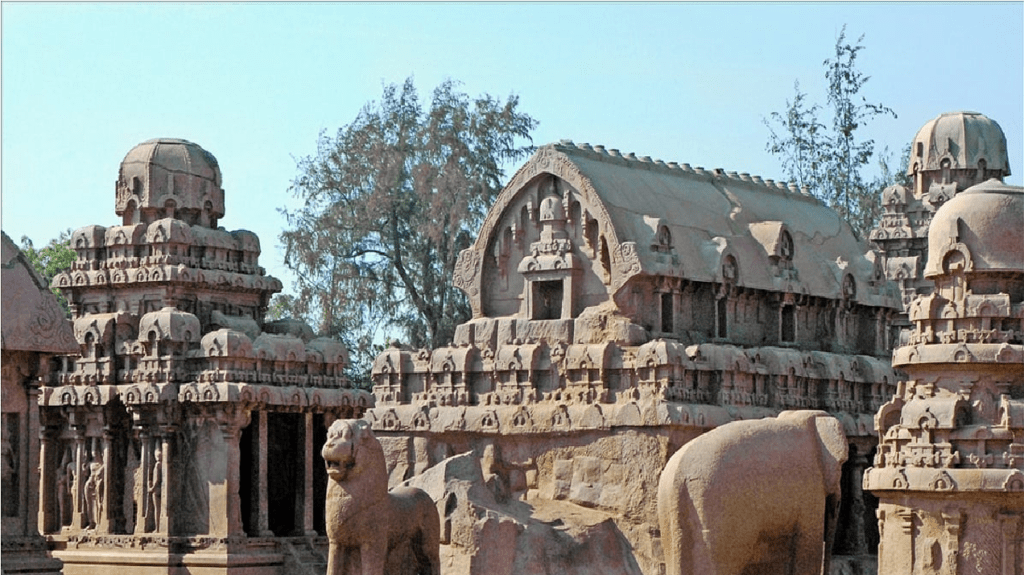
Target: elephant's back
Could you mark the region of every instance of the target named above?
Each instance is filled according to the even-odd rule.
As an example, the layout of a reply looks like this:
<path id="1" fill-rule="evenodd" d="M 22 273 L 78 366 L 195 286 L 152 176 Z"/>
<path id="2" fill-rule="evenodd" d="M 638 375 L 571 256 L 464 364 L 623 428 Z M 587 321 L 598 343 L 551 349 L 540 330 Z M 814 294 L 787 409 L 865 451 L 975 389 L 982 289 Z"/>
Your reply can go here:
<path id="1" fill-rule="evenodd" d="M 440 521 L 435 502 L 426 492 L 421 489 L 413 487 L 397 487 L 389 491 L 389 496 L 391 500 L 391 512 L 398 520 L 393 522 L 392 537 L 402 538 L 413 535 L 424 529 L 440 530 Z"/>
<path id="2" fill-rule="evenodd" d="M 711 430 L 687 443 L 670 458 L 659 484 L 659 492 L 664 486 L 666 496 L 684 487 L 691 497 L 699 497 L 706 491 L 723 491 L 723 483 L 752 496 L 761 495 L 770 498 L 783 486 L 773 485 L 772 478 L 783 477 L 790 478 L 795 489 L 803 489 L 800 477 L 821 481 L 820 447 L 817 438 L 803 425 L 771 418 L 736 422 Z"/>
<path id="3" fill-rule="evenodd" d="M 706 528 L 713 528 L 716 521 L 724 520 L 738 512 L 750 516 L 774 518 L 781 522 L 790 521 L 783 511 L 791 501 L 801 500 L 822 489 L 821 450 L 818 439 L 804 425 L 775 419 L 763 419 L 737 422 L 713 430 L 693 440 L 677 453 L 679 480 L 684 482 L 690 498 L 704 502 L 704 507 L 699 510 Z M 735 509 L 737 497 L 745 502 L 742 510 Z"/>

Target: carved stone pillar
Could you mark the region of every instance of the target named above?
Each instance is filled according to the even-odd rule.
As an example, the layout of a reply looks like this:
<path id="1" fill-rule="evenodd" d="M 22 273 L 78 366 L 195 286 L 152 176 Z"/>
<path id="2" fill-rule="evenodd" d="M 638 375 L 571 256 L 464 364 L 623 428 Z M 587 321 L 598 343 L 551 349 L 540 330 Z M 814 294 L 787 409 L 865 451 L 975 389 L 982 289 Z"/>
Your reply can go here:
<path id="1" fill-rule="evenodd" d="M 268 492 L 267 474 L 268 470 L 268 413 L 263 411 L 254 413 L 257 426 L 252 444 L 252 459 L 255 463 L 251 471 L 252 475 L 251 507 L 255 532 L 262 537 L 274 536 L 269 527 Z"/>
<path id="2" fill-rule="evenodd" d="M 99 495 L 100 501 L 97 507 L 99 511 L 96 520 L 96 530 L 101 533 L 111 533 L 110 509 L 115 498 L 114 483 L 110 478 L 114 473 L 113 448 L 114 434 L 109 425 L 104 427 L 102 439 L 102 470 L 103 478 Z"/>
<path id="3" fill-rule="evenodd" d="M 217 417 L 223 441 L 223 452 L 217 457 L 213 457 L 210 461 L 216 461 L 216 468 L 210 471 L 209 497 L 210 509 L 209 534 L 213 536 L 225 537 L 245 535 L 241 517 L 240 484 L 240 441 L 241 429 L 248 424 L 249 411 L 230 405 L 218 405 L 223 411 Z M 212 480 L 223 477 L 222 481 Z"/>
<path id="4" fill-rule="evenodd" d="M 171 488 L 176 479 L 171 472 L 172 467 L 171 454 L 171 443 L 176 427 L 169 425 L 161 426 L 159 438 L 160 464 L 158 470 L 160 474 L 159 491 L 160 495 L 159 504 L 154 511 L 157 514 L 155 524 L 156 531 L 161 534 L 171 534 L 170 514 L 169 510 L 173 508 L 173 494 L 177 491 Z"/>
<path id="5" fill-rule="evenodd" d="M 1015 575 L 1016 569 L 1014 558 L 1017 557 L 1017 550 L 1020 543 L 1020 538 L 1018 534 L 1020 522 L 1020 516 L 1016 514 L 1003 512 L 998 515 L 999 522 L 1002 539 L 1002 556 L 1001 575 Z"/>
<path id="6" fill-rule="evenodd" d="M 81 425 L 74 425 L 74 442 L 73 477 L 70 482 L 72 495 L 71 529 L 76 530 L 86 527 L 87 517 L 85 511 L 84 485 L 87 466 L 85 455 L 85 424 Z"/>
<path id="7" fill-rule="evenodd" d="M 56 468 L 59 456 L 56 441 L 57 429 L 51 426 L 40 426 L 39 469 L 39 482 L 38 489 L 39 497 L 38 520 L 38 528 L 41 533 L 48 533 L 60 531 L 61 523 L 56 502 Z"/>
<path id="8" fill-rule="evenodd" d="M 26 486 L 23 490 L 25 498 L 22 502 L 21 513 L 23 520 L 22 533 L 26 535 L 37 535 L 37 528 L 32 524 L 39 512 L 40 492 L 40 483 L 32 480 L 33 473 L 40 469 L 40 434 L 35 432 L 40 429 L 40 422 L 38 406 L 39 388 L 35 385 L 30 385 L 26 389 L 29 407 L 27 421 L 23 426 L 23 443 L 27 449 L 23 453 L 22 459 L 26 464 L 22 466 L 20 485 Z"/>
<path id="9" fill-rule="evenodd" d="M 134 523 L 134 533 L 139 534 L 149 532 L 151 528 L 151 518 L 153 514 L 151 499 L 149 492 L 150 471 L 152 464 L 152 445 L 148 429 L 144 427 L 137 427 L 140 446 L 140 480 L 142 484 L 141 495 L 141 501 L 137 501 L 137 511 Z"/>
<path id="10" fill-rule="evenodd" d="M 298 446 L 303 454 L 303 468 L 302 472 L 303 486 L 301 497 L 301 505 L 296 505 L 296 531 L 308 536 L 316 536 L 313 521 L 314 512 L 313 487 L 313 413 L 303 413 L 304 423 L 302 438 L 303 445 Z"/>
<path id="11" fill-rule="evenodd" d="M 864 500 L 863 483 L 863 473 L 869 463 L 864 455 L 858 450 L 857 454 L 851 458 L 849 487 L 851 507 L 849 517 L 849 525 L 847 531 L 847 545 L 848 553 L 852 555 L 865 555 L 871 552 L 867 543 L 865 514 L 867 507 Z"/>
<path id="12" fill-rule="evenodd" d="M 900 565 L 895 566 L 896 570 L 884 572 L 886 573 L 913 573 L 915 566 L 916 547 L 915 534 L 915 515 L 912 509 L 900 507 L 896 507 L 895 518 L 899 523 L 900 531 L 906 543 L 896 546 L 909 551 L 904 554 Z"/>

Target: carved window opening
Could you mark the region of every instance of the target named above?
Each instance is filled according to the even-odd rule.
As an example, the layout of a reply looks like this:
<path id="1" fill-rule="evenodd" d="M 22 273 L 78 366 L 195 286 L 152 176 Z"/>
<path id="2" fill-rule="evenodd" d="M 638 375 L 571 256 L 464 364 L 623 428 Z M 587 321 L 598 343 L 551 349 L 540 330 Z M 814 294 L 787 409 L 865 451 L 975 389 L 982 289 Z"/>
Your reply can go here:
<path id="1" fill-rule="evenodd" d="M 674 333 L 674 297 L 672 293 L 668 292 L 661 293 L 661 331 L 665 333 Z"/>
<path id="2" fill-rule="evenodd" d="M 586 220 L 585 238 L 588 246 L 592 251 L 593 254 L 597 254 L 598 246 L 599 242 L 598 237 L 598 223 L 596 219 L 591 218 Z"/>
<path id="3" fill-rule="evenodd" d="M 159 354 L 157 336 L 156 330 L 149 332 L 148 336 L 148 340 L 146 346 L 146 351 L 148 356 L 153 357 L 157 357 Z"/>
<path id="4" fill-rule="evenodd" d="M 786 305 L 781 308 L 780 315 L 780 340 L 783 342 L 796 342 L 796 327 L 795 306 L 791 305 Z"/>
<path id="5" fill-rule="evenodd" d="M 611 281 L 611 269 L 610 254 L 606 239 L 602 236 L 600 239 L 601 248 L 601 252 L 600 256 L 603 273 L 603 281 L 607 286 Z"/>
<path id="6" fill-rule="evenodd" d="M 552 280 L 550 281 L 538 281 L 532 282 L 532 314 L 531 319 L 536 320 L 561 319 L 562 315 L 563 287 L 563 280 Z"/>
<path id="7" fill-rule="evenodd" d="M 671 233 L 668 227 L 662 224 L 658 229 L 652 249 L 662 253 L 666 253 L 670 251 L 672 246 L 672 240 Z"/>
<path id="8" fill-rule="evenodd" d="M 951 163 L 949 159 L 945 159 L 941 161 L 940 165 L 942 172 L 942 183 L 946 184 L 950 183 Z"/>
<path id="9" fill-rule="evenodd" d="M 782 260 L 787 261 L 791 261 L 794 254 L 794 242 L 789 232 L 784 230 L 781 235 L 780 243 L 780 247 L 779 249 Z"/>
<path id="10" fill-rule="evenodd" d="M 978 159 L 978 171 L 979 181 L 985 181 L 987 178 L 987 162 L 983 159 Z"/>

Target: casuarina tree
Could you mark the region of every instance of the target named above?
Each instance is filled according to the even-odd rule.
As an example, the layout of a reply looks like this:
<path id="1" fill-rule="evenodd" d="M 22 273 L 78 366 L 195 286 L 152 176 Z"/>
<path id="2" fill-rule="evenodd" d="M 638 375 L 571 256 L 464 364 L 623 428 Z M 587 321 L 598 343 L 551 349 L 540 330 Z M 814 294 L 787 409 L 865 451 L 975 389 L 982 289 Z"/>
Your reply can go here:
<path id="1" fill-rule="evenodd" d="M 414 347 L 439 347 L 451 341 L 455 326 L 471 317 L 467 300 L 451 283 L 458 253 L 469 245 L 502 185 L 506 167 L 533 152 L 531 132 L 538 122 L 519 110 L 519 99 L 513 95 L 504 100 L 485 95 L 473 98 L 460 91 L 458 82 L 446 80 L 433 91 L 429 108 L 422 107 L 411 78 L 401 85 L 385 85 L 381 99 L 365 105 L 352 123 L 339 129 L 334 136 L 321 133 L 315 154 L 301 159 L 291 190 L 303 203 L 297 210 L 282 210 L 288 227 L 280 236 L 286 251 L 285 264 L 297 274 L 296 293 L 285 305 L 288 312 L 308 319 L 321 334 L 341 337 L 350 347 L 355 377 L 364 374 L 383 337 L 398 337 Z"/>
<path id="2" fill-rule="evenodd" d="M 823 62 L 827 84 L 827 107 L 833 116 L 830 124 L 818 120 L 821 106 L 809 103 L 797 82 L 793 100 L 787 101 L 785 112 L 773 112 L 764 122 L 770 133 L 766 149 L 781 159 L 784 172 L 791 181 L 809 188 L 810 192 L 838 212 L 860 237 L 865 237 L 882 213 L 878 198 L 883 187 L 893 182 L 864 176 L 865 169 L 871 162 L 875 152 L 875 141 L 863 138 L 858 130 L 876 116 L 896 115 L 892 109 L 879 103 L 870 103 L 860 93 L 870 77 L 857 70 L 856 63 L 858 53 L 864 49 L 862 35 L 852 44 L 847 42 L 845 25 L 836 40 L 834 56 Z M 882 158 L 882 163 L 889 163 L 888 158 Z"/>

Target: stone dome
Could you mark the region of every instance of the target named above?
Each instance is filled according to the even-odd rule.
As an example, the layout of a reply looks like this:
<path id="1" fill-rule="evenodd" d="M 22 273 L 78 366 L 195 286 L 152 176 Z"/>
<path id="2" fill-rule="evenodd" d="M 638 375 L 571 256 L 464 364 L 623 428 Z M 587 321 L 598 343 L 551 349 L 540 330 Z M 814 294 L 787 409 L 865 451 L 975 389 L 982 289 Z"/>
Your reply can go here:
<path id="1" fill-rule="evenodd" d="M 1005 184 L 996 179 L 990 179 L 985 182 L 968 188 L 945 203 L 935 214 L 930 226 L 928 236 L 928 258 L 925 270 L 925 277 L 932 278 L 948 273 L 943 263 L 956 252 L 960 253 L 968 272 L 999 272 L 1003 271 L 1024 272 L 1024 188 Z"/>
<path id="2" fill-rule="evenodd" d="M 907 174 L 913 175 L 916 167 L 918 171 L 942 170 L 944 160 L 949 160 L 949 168 L 953 170 L 975 170 L 984 165 L 986 172 L 983 179 L 994 177 L 999 178 L 1010 175 L 1006 138 L 1000 126 L 994 121 L 980 113 L 963 111 L 944 113 L 926 123 L 918 132 L 913 141 L 910 162 Z"/>
<path id="3" fill-rule="evenodd" d="M 121 164 L 116 185 L 116 213 L 124 218 L 124 224 L 144 222 L 149 223 L 156 219 L 171 217 L 184 220 L 189 224 L 216 227 L 216 219 L 224 215 L 224 204 L 221 174 L 216 158 L 197 144 L 182 139 L 158 138 L 141 143 L 128 152 Z"/>

